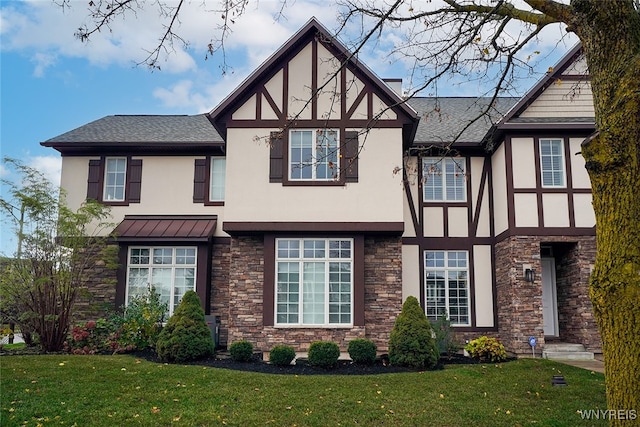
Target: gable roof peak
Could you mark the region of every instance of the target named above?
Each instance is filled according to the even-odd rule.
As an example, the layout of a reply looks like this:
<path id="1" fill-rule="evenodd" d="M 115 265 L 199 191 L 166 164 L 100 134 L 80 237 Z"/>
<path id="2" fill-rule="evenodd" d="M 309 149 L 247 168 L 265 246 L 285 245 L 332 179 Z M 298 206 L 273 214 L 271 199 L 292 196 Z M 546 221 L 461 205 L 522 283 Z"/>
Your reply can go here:
<path id="1" fill-rule="evenodd" d="M 401 96 L 363 63 L 358 60 L 357 55 L 348 49 L 325 27 L 314 17 L 312 18 L 256 69 L 233 91 L 217 106 L 206 115 L 222 137 L 226 140 L 226 121 L 237 107 L 247 100 L 253 94 L 256 87 L 267 80 L 278 72 L 283 61 L 292 57 L 314 39 L 328 47 L 344 67 L 348 66 L 359 73 L 376 88 L 376 91 L 398 108 L 403 116 L 408 120 L 417 124 L 418 118 L 417 114 L 410 106 L 406 104 Z"/>

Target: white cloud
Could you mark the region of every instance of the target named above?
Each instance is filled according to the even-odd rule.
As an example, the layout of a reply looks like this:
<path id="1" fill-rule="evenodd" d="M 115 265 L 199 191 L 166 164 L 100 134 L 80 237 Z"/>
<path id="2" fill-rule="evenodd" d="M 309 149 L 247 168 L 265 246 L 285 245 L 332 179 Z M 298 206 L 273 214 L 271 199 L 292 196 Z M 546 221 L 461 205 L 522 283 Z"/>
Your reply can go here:
<path id="1" fill-rule="evenodd" d="M 288 3 L 281 12 L 281 1 L 265 1 L 249 4 L 243 14 L 235 19 L 225 40 L 226 65 L 232 66 L 231 73 L 221 76 L 217 67 L 221 66 L 221 53 L 216 53 L 207 64 L 202 61 L 207 52 L 207 44 L 215 39 L 222 17 L 215 11 L 220 1 L 185 1 L 175 31 L 189 43 L 188 48 L 179 43 L 167 52 L 163 51 L 159 61 L 162 72 L 176 74 L 180 80 L 170 86 L 155 89 L 153 95 L 165 108 L 178 109 L 189 113 L 207 111 L 218 103 L 313 16 L 333 32 L 338 26 L 338 7 L 336 3 L 319 0 L 301 0 Z M 168 22 L 159 14 L 157 2 L 140 2 L 145 7 L 124 19 L 116 19 L 111 24 L 111 30 L 93 34 L 88 44 L 74 38 L 73 31 L 88 20 L 86 2 L 71 2 L 71 7 L 62 9 L 49 1 L 30 0 L 18 3 L 3 3 L 0 18 L 3 50 L 21 51 L 30 56 L 34 66 L 33 74 L 39 77 L 63 63 L 65 58 L 83 58 L 92 64 L 103 67 L 112 66 L 129 67 L 144 60 L 150 50 L 156 46 Z M 391 50 L 402 43 L 404 28 L 386 25 L 380 37 L 358 56 L 380 77 L 401 77 L 408 83 L 413 65 L 409 57 L 389 56 Z M 534 50 L 540 50 L 543 55 L 532 55 L 548 62 L 554 62 L 543 54 L 552 50 L 560 37 L 560 30 L 547 29 L 538 39 L 538 45 L 527 50 L 522 57 L 530 56 Z M 339 37 L 344 43 L 354 39 L 363 25 L 371 25 L 370 19 L 361 21 L 354 20 Z M 567 48 L 559 48 L 559 55 Z"/>
<path id="2" fill-rule="evenodd" d="M 28 158 L 26 164 L 30 167 L 40 171 L 54 186 L 59 187 L 60 183 L 61 167 L 62 159 L 58 156 L 36 156 Z"/>
<path id="3" fill-rule="evenodd" d="M 47 68 L 55 64 L 58 57 L 55 55 L 38 52 L 33 55 L 31 59 L 32 62 L 36 64 L 33 73 L 34 77 L 43 77 Z"/>

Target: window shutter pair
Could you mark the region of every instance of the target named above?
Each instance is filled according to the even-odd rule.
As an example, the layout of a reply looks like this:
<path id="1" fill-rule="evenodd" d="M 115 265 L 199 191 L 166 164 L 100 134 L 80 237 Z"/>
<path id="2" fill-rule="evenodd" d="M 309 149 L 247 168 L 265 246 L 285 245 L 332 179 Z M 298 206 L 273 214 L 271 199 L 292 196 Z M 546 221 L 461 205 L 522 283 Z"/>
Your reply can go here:
<path id="1" fill-rule="evenodd" d="M 142 159 L 131 159 L 127 159 L 126 186 L 126 198 L 125 203 L 140 203 L 141 193 L 142 169 Z M 103 202 L 104 172 L 104 164 L 105 160 L 103 157 L 101 160 L 89 160 L 87 187 L 87 199 L 92 199 L 98 201 Z"/>
<path id="2" fill-rule="evenodd" d="M 358 182 L 358 158 L 359 148 L 357 131 L 346 131 L 344 146 L 342 147 L 341 172 L 345 178 L 345 182 Z M 270 161 L 269 178 L 270 182 L 283 182 L 286 169 L 284 162 L 284 152 L 285 148 L 283 132 L 271 132 L 270 137 Z"/>

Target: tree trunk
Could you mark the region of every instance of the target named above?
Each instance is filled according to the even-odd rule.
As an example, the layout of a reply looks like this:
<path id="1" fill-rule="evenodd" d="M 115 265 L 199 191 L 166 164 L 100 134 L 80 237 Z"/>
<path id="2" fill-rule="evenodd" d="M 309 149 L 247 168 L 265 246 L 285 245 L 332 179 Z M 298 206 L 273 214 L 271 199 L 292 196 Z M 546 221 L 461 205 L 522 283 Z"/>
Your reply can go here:
<path id="1" fill-rule="evenodd" d="M 597 133 L 583 144 L 583 153 L 591 180 L 596 223 L 597 256 L 590 284 L 590 295 L 603 343 L 608 409 L 622 412 L 610 413 L 611 425 L 636 425 L 640 416 L 640 14 L 633 8 L 632 1 L 605 2 L 598 0 L 574 0 L 572 4 L 576 13 L 573 28 L 582 41 L 591 78 L 596 119 Z"/>

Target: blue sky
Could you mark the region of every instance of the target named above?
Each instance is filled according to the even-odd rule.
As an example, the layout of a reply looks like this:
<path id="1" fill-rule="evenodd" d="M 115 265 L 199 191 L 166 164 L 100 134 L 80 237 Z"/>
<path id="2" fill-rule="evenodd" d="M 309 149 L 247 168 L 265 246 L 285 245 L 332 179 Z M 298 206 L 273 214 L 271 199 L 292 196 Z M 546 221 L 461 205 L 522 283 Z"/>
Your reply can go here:
<path id="1" fill-rule="evenodd" d="M 24 163 L 37 168 L 58 183 L 61 162 L 57 151 L 39 146 L 41 142 L 105 116 L 115 114 L 197 114 L 211 110 L 252 71 L 314 15 L 332 32 L 337 26 L 337 6 L 325 0 L 301 0 L 289 2 L 282 18 L 275 19 L 282 3 L 275 0 L 261 0 L 256 6 L 253 2 L 236 22 L 226 42 L 227 62 L 232 68 L 230 73 L 222 74 L 218 56 L 205 61 L 206 46 L 214 35 L 218 17 L 215 12 L 208 13 L 201 7 L 202 1 L 187 2 L 180 29 L 181 35 L 190 42 L 190 47 L 175 46 L 176 50 L 160 60 L 161 71 L 151 71 L 143 65 L 135 66 L 146 57 L 145 49 L 153 49 L 163 27 L 156 10 L 152 6 L 138 12 L 136 17 L 113 23 L 111 33 L 106 31 L 95 35 L 88 43 L 82 43 L 72 34 L 87 18 L 87 1 L 71 1 L 71 8 L 62 9 L 49 0 L 21 1 L 0 0 L 0 155 L 21 159 Z M 400 61 L 389 61 L 384 50 L 399 36 L 389 29 L 377 44 L 359 57 L 381 77 L 406 77 L 409 72 Z M 556 43 L 563 33 L 560 28 L 547 32 L 532 49 L 550 52 L 541 63 L 540 70 L 546 70 L 574 43 L 570 40 L 556 48 Z M 12 233 L 5 221 L 0 226 L 0 255 L 11 255 L 14 249 Z M 4 167 L 0 167 L 0 177 L 7 179 L 13 178 Z M 533 75 L 524 84 L 525 90 L 541 75 Z M 441 90 L 440 95 L 460 95 L 460 92 Z M 208 1 L 207 10 L 215 9 L 216 1 Z"/>

